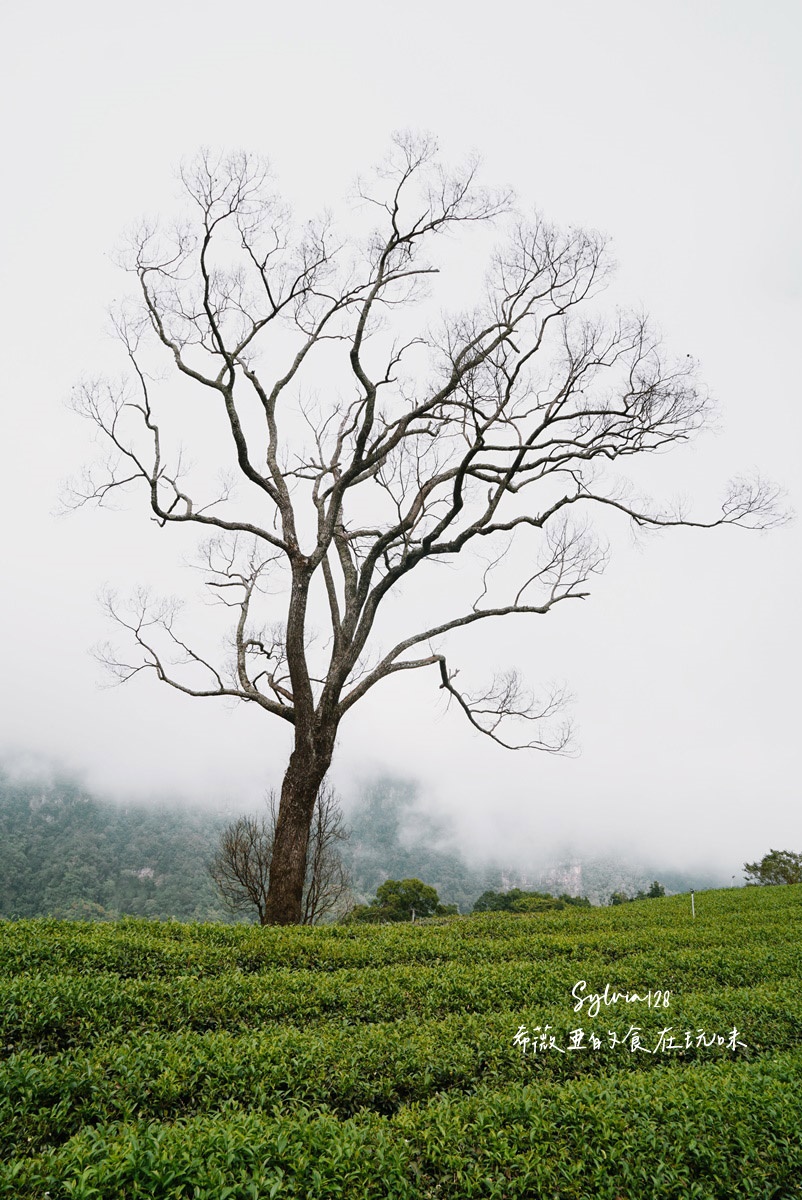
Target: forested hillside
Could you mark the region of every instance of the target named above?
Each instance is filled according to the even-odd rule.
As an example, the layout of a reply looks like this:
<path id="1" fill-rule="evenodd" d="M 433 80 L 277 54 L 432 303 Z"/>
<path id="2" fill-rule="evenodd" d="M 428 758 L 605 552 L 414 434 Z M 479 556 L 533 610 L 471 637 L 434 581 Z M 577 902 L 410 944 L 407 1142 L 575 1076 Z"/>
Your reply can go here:
<path id="1" fill-rule="evenodd" d="M 457 905 L 462 912 L 469 912 L 474 902 L 483 891 L 500 885 L 500 870 L 496 867 L 477 867 L 469 865 L 454 848 L 453 832 L 444 821 L 426 811 L 412 782 L 383 776 L 365 785 L 347 815 L 347 823 L 351 831 L 347 855 L 356 900 L 367 901 L 386 879 L 418 878 L 436 889 L 442 903 Z"/>
<path id="2" fill-rule="evenodd" d="M 228 817 L 222 814 L 176 804 L 118 804 L 92 796 L 73 782 L 13 782 L 0 772 L 0 917 L 50 916 L 109 919 L 122 915 L 199 920 L 232 920 L 205 869 Z M 419 877 L 436 887 L 442 899 L 467 911 L 484 889 L 500 885 L 500 871 L 472 869 L 453 851 L 435 849 L 440 830 L 434 818 L 424 819 L 413 807 L 416 793 L 410 783 L 383 778 L 366 786 L 346 815 L 352 835 L 343 853 L 352 876 L 354 899 L 367 899 L 386 878 Z"/>
<path id="3" fill-rule="evenodd" d="M 0 774 L 0 915 L 7 917 L 54 916 L 108 918 L 123 914 L 198 920 L 230 920 L 204 867 L 224 819 L 204 810 L 141 804 L 124 806 L 94 798 L 73 783 L 61 781 L 50 784 L 14 782 Z"/>
<path id="4" fill-rule="evenodd" d="M 232 921 L 206 870 L 222 828 L 237 813 L 212 810 L 165 802 L 121 805 L 92 795 L 72 781 L 62 780 L 49 783 L 13 780 L 0 769 L 0 917 L 56 916 L 70 918 L 112 919 L 124 915 L 187 920 Z M 429 811 L 412 782 L 384 776 L 365 783 L 346 809 L 345 819 L 351 835 L 342 853 L 351 874 L 354 901 L 367 902 L 386 878 L 417 878 L 436 888 L 440 901 L 468 913 L 481 893 L 514 887 L 587 896 L 594 904 L 607 903 L 612 892 L 634 894 L 655 879 L 655 870 L 611 860 L 556 861 L 550 865 L 510 868 L 497 861 L 478 865 L 467 862 L 458 851 L 457 830 Z M 714 876 L 659 873 L 668 893 L 715 885 L 721 881 Z"/>

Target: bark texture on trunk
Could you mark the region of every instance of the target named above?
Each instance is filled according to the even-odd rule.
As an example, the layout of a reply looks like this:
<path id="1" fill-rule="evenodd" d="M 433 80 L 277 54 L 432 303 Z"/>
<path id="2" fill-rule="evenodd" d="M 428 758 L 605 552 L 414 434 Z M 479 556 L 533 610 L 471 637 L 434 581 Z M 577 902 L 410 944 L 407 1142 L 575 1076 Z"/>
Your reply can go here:
<path id="1" fill-rule="evenodd" d="M 333 737 L 296 737 L 296 743 L 283 781 L 271 863 L 268 894 L 262 924 L 299 924 L 302 919 L 302 906 L 308 844 L 316 797 L 331 762 L 333 751 Z"/>

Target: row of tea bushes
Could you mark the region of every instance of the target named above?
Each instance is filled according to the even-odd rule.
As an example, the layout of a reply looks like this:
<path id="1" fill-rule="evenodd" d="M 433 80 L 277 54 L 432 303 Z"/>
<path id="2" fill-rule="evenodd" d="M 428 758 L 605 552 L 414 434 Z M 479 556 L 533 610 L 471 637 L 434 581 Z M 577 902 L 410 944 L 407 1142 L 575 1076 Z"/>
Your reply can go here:
<path id="1" fill-rule="evenodd" d="M 685 897 L 655 899 L 607 910 L 572 909 L 528 917 L 501 914 L 414 926 L 266 929 L 133 921 L 102 925 L 0 920 L 0 1196 L 31 1200 L 147 1197 L 156 1200 L 262 1200 L 268 1196 L 431 1198 L 536 1197 L 546 1200 L 746 1197 L 802 1200 L 800 1150 L 802 1079 L 802 886 L 703 893 L 693 920 Z M 633 1001 L 575 1011 L 572 990 L 581 980 L 586 994 L 610 988 L 660 995 L 659 1007 Z"/>
<path id="2" fill-rule="evenodd" d="M 626 1071 L 643 1073 L 675 1064 L 750 1059 L 802 1045 L 802 997 L 789 998 L 774 984 L 755 989 L 685 996 L 670 1010 L 606 1013 L 593 1021 L 570 1014 L 551 1015 L 548 1024 L 557 1049 L 515 1045 L 515 1035 L 524 1020 L 529 1030 L 546 1021 L 542 1014 L 514 1011 L 423 1020 L 411 1018 L 383 1024 L 352 1025 L 324 1022 L 301 1028 L 284 1025 L 246 1033 L 142 1032 L 83 1049 L 47 1056 L 23 1050 L 0 1064 L 0 1155 L 25 1154 L 65 1140 L 85 1126 L 120 1120 L 172 1119 L 233 1104 L 263 1109 L 297 1106 L 324 1107 L 346 1117 L 365 1107 L 384 1114 L 397 1111 L 405 1102 L 430 1100 L 436 1093 Z M 637 1023 L 639 1046 L 624 1038 L 633 1021 Z M 585 1033 L 576 1049 L 570 1046 L 578 1020 Z M 675 1049 L 660 1034 L 668 1028 L 672 1031 Z M 590 1032 L 598 1033 L 599 1047 L 591 1045 Z"/>
<path id="3" fill-rule="evenodd" d="M 800 951 L 776 952 L 769 963 L 762 948 L 744 947 L 738 955 L 711 963 L 703 952 L 629 956 L 610 981 L 606 963 L 589 953 L 579 964 L 564 961 L 506 962 L 475 965 L 453 962 L 436 967 L 399 965 L 328 972 L 279 969 L 257 975 L 234 973 L 208 978 L 130 979 L 111 974 L 66 976 L 41 973 L 0 980 L 0 1058 L 23 1049 L 53 1052 L 141 1030 L 236 1030 L 259 1028 L 270 1022 L 308 1023 L 323 1020 L 360 1024 L 390 1021 L 412 1016 L 424 1019 L 466 1013 L 494 1013 L 502 1010 L 549 1013 L 573 1010 L 572 988 L 581 980 L 588 980 L 588 989 L 603 988 L 605 981 L 645 994 L 655 982 L 670 991 L 672 1010 L 686 996 L 774 984 L 796 1004 L 795 986 L 802 973 L 794 967 Z"/>
<path id="4" fill-rule="evenodd" d="M 177 975 L 214 976 L 236 971 L 250 974 L 285 968 L 321 971 L 399 964 L 477 963 L 562 958 L 573 962 L 594 953 L 610 966 L 634 953 L 662 956 L 680 950 L 716 951 L 715 958 L 732 958 L 743 945 L 742 926 L 746 915 L 759 936 L 749 940 L 769 964 L 773 954 L 797 950 L 796 967 L 802 966 L 797 928 L 802 919 L 802 888 L 743 888 L 697 895 L 697 918 L 691 919 L 688 897 L 679 896 L 604 909 L 570 908 L 529 917 L 500 913 L 416 925 L 344 926 L 286 929 L 223 925 L 198 925 L 130 919 L 107 923 L 64 922 L 42 919 L 14 922 L 0 920 L 0 978 L 26 972 L 86 974 L 113 973 L 129 978 L 172 978 Z"/>
<path id="5" fill-rule="evenodd" d="M 152 1120 L 96 1126 L 82 1131 L 64 1145 L 32 1157 L 6 1160 L 0 1168 L 0 1196 L 19 1200 L 179 1200 L 264 1200 L 269 1197 L 315 1200 L 447 1200 L 532 1200 L 533 1196 L 569 1200 L 612 1200 L 647 1197 L 651 1200 L 789 1200 L 802 1194 L 802 1053 L 798 1050 L 755 1062 L 704 1064 L 667 1070 L 483 1090 L 469 1097 L 442 1096 L 422 1105 L 412 1104 L 388 1119 L 366 1111 L 344 1120 L 324 1111 L 303 1108 L 286 1115 L 236 1107 L 166 1123 Z"/>

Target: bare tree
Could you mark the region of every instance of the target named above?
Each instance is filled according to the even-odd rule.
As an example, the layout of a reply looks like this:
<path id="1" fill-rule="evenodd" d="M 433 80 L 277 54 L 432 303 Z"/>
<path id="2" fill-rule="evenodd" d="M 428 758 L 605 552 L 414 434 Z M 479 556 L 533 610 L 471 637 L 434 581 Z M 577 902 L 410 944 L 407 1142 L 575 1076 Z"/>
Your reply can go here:
<path id="1" fill-rule="evenodd" d="M 613 469 L 619 460 L 683 443 L 703 426 L 707 405 L 690 360 L 668 362 L 646 317 L 600 313 L 596 299 L 610 270 L 601 236 L 578 229 L 563 230 L 514 212 L 511 197 L 479 186 L 476 162 L 448 172 L 428 138 L 398 135 L 387 159 L 359 189 L 340 233 L 330 217 L 294 227 L 262 164 L 245 154 L 199 157 L 181 172 L 193 215 L 169 231 L 144 223 L 130 237 L 123 263 L 137 281 L 137 297 L 118 308 L 113 319 L 131 366 L 126 382 L 88 381 L 76 390 L 75 405 L 106 438 L 110 457 L 73 488 L 74 503 L 107 502 L 126 484 L 143 484 L 159 526 L 193 525 L 213 535 L 203 551 L 208 587 L 232 614 L 228 657 L 203 651 L 179 632 L 175 607 L 140 593 L 127 607 L 109 598 L 110 613 L 129 632 L 136 654 L 108 650 L 105 660 L 122 681 L 144 670 L 189 696 L 237 698 L 292 726 L 293 747 L 282 786 L 265 920 L 282 924 L 301 921 L 307 845 L 318 789 L 330 763 L 343 716 L 382 681 L 401 672 L 432 669 L 440 687 L 475 728 L 505 746 L 559 752 L 568 744 L 559 689 L 536 697 L 511 670 L 477 688 L 459 681 L 445 635 L 497 618 L 544 615 L 564 601 L 584 598 L 606 555 L 582 514 L 602 509 L 622 514 L 640 527 L 741 525 L 764 528 L 778 521 L 775 491 L 758 480 L 732 483 L 718 516 L 702 521 L 632 496 Z M 473 308 L 439 317 L 426 302 L 439 272 L 434 254 L 458 230 L 477 239 L 490 223 L 502 228 L 489 262 L 483 299 Z M 184 454 L 183 441 L 203 428 L 205 406 L 216 421 L 214 448 L 226 476 L 216 491 Z M 406 587 L 458 558 L 475 572 L 459 596 L 431 588 L 428 620 Z M 175 389 L 165 379 L 159 352 L 175 370 Z M 196 396 L 182 423 L 188 387 Z"/>
<path id="2" fill-rule="evenodd" d="M 302 924 L 312 925 L 341 908 L 346 898 L 350 896 L 351 880 L 338 846 L 348 840 L 349 833 L 345 825 L 342 810 L 333 789 L 324 782 L 319 792 L 314 809 L 309 839 L 305 880 L 302 903 Z M 278 813 L 273 809 L 275 830 Z"/>
<path id="3" fill-rule="evenodd" d="M 260 924 L 267 922 L 267 902 L 275 826 L 273 821 L 251 815 L 243 815 L 227 826 L 221 834 L 219 847 L 208 869 L 227 907 L 234 913 L 256 911 Z"/>
<path id="4" fill-rule="evenodd" d="M 209 866 L 209 872 L 231 912 L 256 912 L 261 925 L 268 923 L 268 902 L 270 875 L 278 813 L 275 793 L 271 791 L 268 797 L 268 813 L 266 817 L 240 816 L 222 832 L 218 849 Z M 341 807 L 332 787 L 324 782 L 316 799 L 310 833 L 303 893 L 301 924 L 312 925 L 336 910 L 350 893 L 350 879 L 337 846 L 348 838 Z"/>

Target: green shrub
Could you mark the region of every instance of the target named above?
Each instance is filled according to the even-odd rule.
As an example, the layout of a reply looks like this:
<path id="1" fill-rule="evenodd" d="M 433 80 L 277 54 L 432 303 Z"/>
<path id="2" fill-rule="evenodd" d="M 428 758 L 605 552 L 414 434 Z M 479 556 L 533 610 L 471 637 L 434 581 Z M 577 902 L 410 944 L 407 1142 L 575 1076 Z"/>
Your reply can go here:
<path id="1" fill-rule="evenodd" d="M 149 922 L 0 921 L 0 1196 L 15 1200 L 223 1200 L 270 1197 L 520 1198 L 693 1200 L 798 1198 L 802 1173 L 802 885 L 696 893 L 695 918 L 685 896 L 597 909 L 570 903 L 529 914 L 492 911 L 447 921 L 284 929 Z M 642 999 L 605 1004 L 611 990 L 641 994 Z M 598 996 L 595 1016 L 583 999 Z"/>

